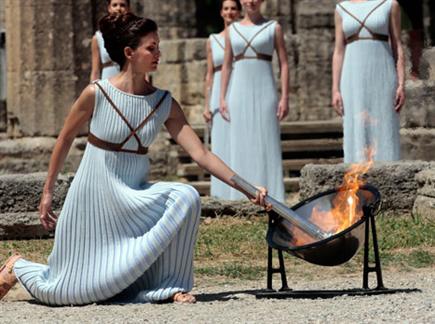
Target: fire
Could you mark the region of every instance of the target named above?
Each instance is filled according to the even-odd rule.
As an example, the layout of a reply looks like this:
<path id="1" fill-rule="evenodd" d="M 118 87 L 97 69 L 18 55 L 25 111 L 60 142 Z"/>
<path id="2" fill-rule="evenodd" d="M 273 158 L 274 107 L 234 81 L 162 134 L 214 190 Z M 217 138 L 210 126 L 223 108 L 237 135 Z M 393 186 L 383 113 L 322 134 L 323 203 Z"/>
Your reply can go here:
<path id="1" fill-rule="evenodd" d="M 338 192 L 332 201 L 332 206 L 328 210 L 324 210 L 319 206 L 314 207 L 310 218 L 310 222 L 317 225 L 322 230 L 331 233 L 338 233 L 346 229 L 354 224 L 363 216 L 363 212 L 360 206 L 360 200 L 357 194 L 358 190 L 365 182 L 361 177 L 371 168 L 373 161 L 374 149 L 366 149 L 367 158 L 368 162 L 363 164 L 352 164 L 349 170 L 345 173 L 343 181 Z M 300 246 L 314 242 L 313 238 L 296 228 L 292 232 L 295 246 Z"/>

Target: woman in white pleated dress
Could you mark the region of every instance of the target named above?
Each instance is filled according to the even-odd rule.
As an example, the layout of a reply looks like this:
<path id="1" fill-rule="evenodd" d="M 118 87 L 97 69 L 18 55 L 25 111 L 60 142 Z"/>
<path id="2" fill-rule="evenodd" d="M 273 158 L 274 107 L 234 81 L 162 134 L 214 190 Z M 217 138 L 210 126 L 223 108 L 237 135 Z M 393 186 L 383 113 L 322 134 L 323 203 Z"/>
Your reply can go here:
<path id="1" fill-rule="evenodd" d="M 224 22 L 224 30 L 219 33 L 211 34 L 207 42 L 207 71 L 205 85 L 205 99 L 206 105 L 203 115 L 206 123 L 211 124 L 211 151 L 226 163 L 229 163 L 229 157 L 231 141 L 229 131 L 229 124 L 219 113 L 219 103 L 221 72 L 224 56 L 225 44 L 224 31 L 231 23 L 239 18 L 241 9 L 240 1 L 236 0 L 223 0 L 221 3 L 221 9 L 220 14 Z M 210 194 L 213 197 L 221 199 L 230 199 L 230 187 L 212 175 Z"/>
<path id="2" fill-rule="evenodd" d="M 90 78 L 91 81 L 109 78 L 119 73 L 120 69 L 119 65 L 111 59 L 105 47 L 104 40 L 101 31 L 97 30 L 92 39 L 91 47 L 92 55 L 91 75 Z M 108 14 L 120 13 L 120 14 L 128 12 L 130 9 L 130 0 L 106 0 L 107 4 L 107 10 Z"/>
<path id="3" fill-rule="evenodd" d="M 223 118 L 229 120 L 231 140 L 229 166 L 250 182 L 267 187 L 270 195 L 279 200 L 284 202 L 284 190 L 279 122 L 285 118 L 288 113 L 288 93 L 289 79 L 288 62 L 282 29 L 278 22 L 264 18 L 261 13 L 262 0 L 241 0 L 245 16 L 240 22 L 234 22 L 226 31 L 225 55 L 221 78 L 220 108 Z M 279 60 L 281 88 L 281 97 L 278 97 L 272 66 L 272 58 L 275 50 Z M 232 200 L 243 199 L 243 195 L 231 189 L 230 196 Z"/>
<path id="4" fill-rule="evenodd" d="M 338 114 L 343 117 L 344 143 L 344 163 L 358 163 L 373 159 L 377 161 L 392 161 L 400 159 L 400 126 L 399 113 L 405 101 L 404 83 L 405 79 L 404 57 L 400 34 L 400 7 L 396 0 L 356 0 L 340 2 L 336 7 L 335 18 L 336 37 L 333 64 L 332 104 Z"/>
<path id="5" fill-rule="evenodd" d="M 145 73 L 157 70 L 160 55 L 157 25 L 151 20 L 128 13 L 122 15 L 108 15 L 99 23 L 110 56 L 121 66 L 121 72 L 113 78 L 97 81 L 87 87 L 74 104 L 56 143 L 51 159 L 40 205 L 40 216 L 43 226 L 48 229 L 56 228 L 54 246 L 47 265 L 31 262 L 18 255 L 12 256 L 0 270 L 0 300 L 17 281 L 39 302 L 49 305 L 79 305 L 97 302 L 134 302 L 138 303 L 166 301 L 194 303 L 196 298 L 189 292 L 193 285 L 193 255 L 200 214 L 200 200 L 197 191 L 187 184 L 168 182 L 151 183 L 146 180 L 149 170 L 148 148 L 163 124 L 171 135 L 201 167 L 231 186 L 237 186 L 231 179 L 235 173 L 212 153 L 205 149 L 201 142 L 187 122 L 179 105 L 167 91 L 155 88 L 145 81 Z M 90 120 L 90 128 L 86 150 L 67 195 L 59 219 L 52 211 L 52 200 L 55 181 L 75 136 Z M 260 188 L 256 197 L 251 197 L 253 202 L 264 206 L 265 188 Z"/>

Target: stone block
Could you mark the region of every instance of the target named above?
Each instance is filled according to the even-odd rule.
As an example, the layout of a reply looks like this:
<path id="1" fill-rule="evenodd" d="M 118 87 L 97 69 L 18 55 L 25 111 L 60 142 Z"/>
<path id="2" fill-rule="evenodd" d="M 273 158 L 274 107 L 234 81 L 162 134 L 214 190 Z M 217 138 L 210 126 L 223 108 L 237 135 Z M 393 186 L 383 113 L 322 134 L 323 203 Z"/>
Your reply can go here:
<path id="1" fill-rule="evenodd" d="M 401 158 L 405 160 L 412 160 L 435 161 L 435 128 L 423 128 L 419 128 L 411 129 L 400 129 L 401 141 Z"/>
<path id="2" fill-rule="evenodd" d="M 15 213 L 34 212 L 38 210 L 39 203 L 43 187 L 46 177 L 46 173 L 34 173 L 30 174 L 16 174 L 0 175 L 0 214 L 11 213 Z M 73 177 L 70 175 L 60 175 L 55 186 L 53 201 L 53 210 L 58 210 L 62 205 Z"/>
<path id="3" fill-rule="evenodd" d="M 418 195 L 426 196 L 431 198 L 435 198 L 435 168 L 431 169 L 430 169 L 422 171 L 416 175 L 416 179 L 419 186 L 418 193 Z"/>
<path id="4" fill-rule="evenodd" d="M 53 236 L 53 234 L 51 234 L 43 228 L 40 222 L 38 212 L 20 212 L 18 213 L 8 213 L 0 214 L 0 240 L 11 240 L 34 239 L 45 238 Z"/>
<path id="5" fill-rule="evenodd" d="M 420 80 L 416 81 L 408 81 L 406 84 L 406 90 L 407 100 L 401 112 L 401 126 L 406 128 L 415 127 L 435 127 L 435 81 L 427 81 Z"/>
<path id="6" fill-rule="evenodd" d="M 419 195 L 416 199 L 413 206 L 412 214 L 418 217 L 422 217 L 425 219 L 432 220 L 430 221 L 435 221 L 435 198 L 425 196 L 421 196 Z"/>
<path id="7" fill-rule="evenodd" d="M 423 79 L 435 81 L 435 47 L 433 47 L 423 51 L 420 68 L 420 77 Z"/>
<path id="8" fill-rule="evenodd" d="M 411 213 L 415 200 L 417 196 L 418 184 L 416 176 L 421 171 L 435 168 L 435 163 L 419 161 L 403 161 L 401 162 L 376 162 L 364 178 L 371 184 L 377 187 L 381 194 L 383 203 L 383 212 L 387 214 L 402 213 Z M 350 165 L 342 164 L 336 165 L 307 165 L 301 170 L 300 187 L 300 191 L 301 199 L 305 199 L 317 193 L 340 186 L 342 182 L 344 174 Z"/>

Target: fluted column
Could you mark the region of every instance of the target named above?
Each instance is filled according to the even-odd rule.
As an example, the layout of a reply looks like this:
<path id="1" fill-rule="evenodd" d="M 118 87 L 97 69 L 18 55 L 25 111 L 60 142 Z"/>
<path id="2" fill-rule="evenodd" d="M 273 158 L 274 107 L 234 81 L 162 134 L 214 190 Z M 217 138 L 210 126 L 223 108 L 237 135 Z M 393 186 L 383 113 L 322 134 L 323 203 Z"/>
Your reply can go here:
<path id="1" fill-rule="evenodd" d="M 76 86 L 78 78 L 75 73 L 73 10 L 79 1 L 67 0 L 19 0 L 5 0 L 6 23 L 7 37 L 6 41 L 7 65 L 7 89 L 8 131 L 10 136 L 32 136 L 45 135 L 52 136 L 57 135 L 63 123 L 65 117 L 76 95 Z"/>

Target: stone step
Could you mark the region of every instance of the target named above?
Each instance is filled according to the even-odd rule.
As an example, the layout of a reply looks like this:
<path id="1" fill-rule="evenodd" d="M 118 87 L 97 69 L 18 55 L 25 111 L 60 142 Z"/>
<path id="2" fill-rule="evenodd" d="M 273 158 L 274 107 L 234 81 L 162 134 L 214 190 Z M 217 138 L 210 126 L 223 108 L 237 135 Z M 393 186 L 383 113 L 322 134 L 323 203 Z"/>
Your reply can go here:
<path id="1" fill-rule="evenodd" d="M 332 158 L 328 159 L 324 158 L 322 159 L 299 159 L 283 160 L 283 168 L 284 172 L 291 172 L 300 171 L 305 165 L 310 164 L 337 164 L 342 162 L 344 160 L 341 158 Z M 180 165 L 176 175 L 182 177 L 197 176 L 201 178 L 205 178 L 209 176 L 208 174 L 195 163 L 186 163 Z"/>
<path id="2" fill-rule="evenodd" d="M 282 153 L 317 152 L 330 152 L 334 151 L 338 156 L 342 155 L 342 148 L 343 142 L 342 138 L 321 138 L 317 139 L 283 140 L 281 142 Z M 181 158 L 189 158 L 189 156 L 179 144 L 177 147 L 178 157 Z"/>
<path id="3" fill-rule="evenodd" d="M 210 193 L 210 181 L 192 181 L 188 183 L 193 186 L 199 192 L 201 196 L 208 196 Z M 299 189 L 299 178 L 297 177 L 285 177 L 284 180 L 285 191 L 288 192 L 297 192 Z"/>
<path id="4" fill-rule="evenodd" d="M 284 122 L 280 123 L 281 134 L 295 135 L 304 134 L 314 134 L 337 133 L 342 133 L 342 122 L 339 120 L 326 120 L 324 121 L 306 121 L 288 122 Z M 192 124 L 191 126 L 196 133 L 200 138 L 204 137 L 205 128 L 205 124 Z"/>

